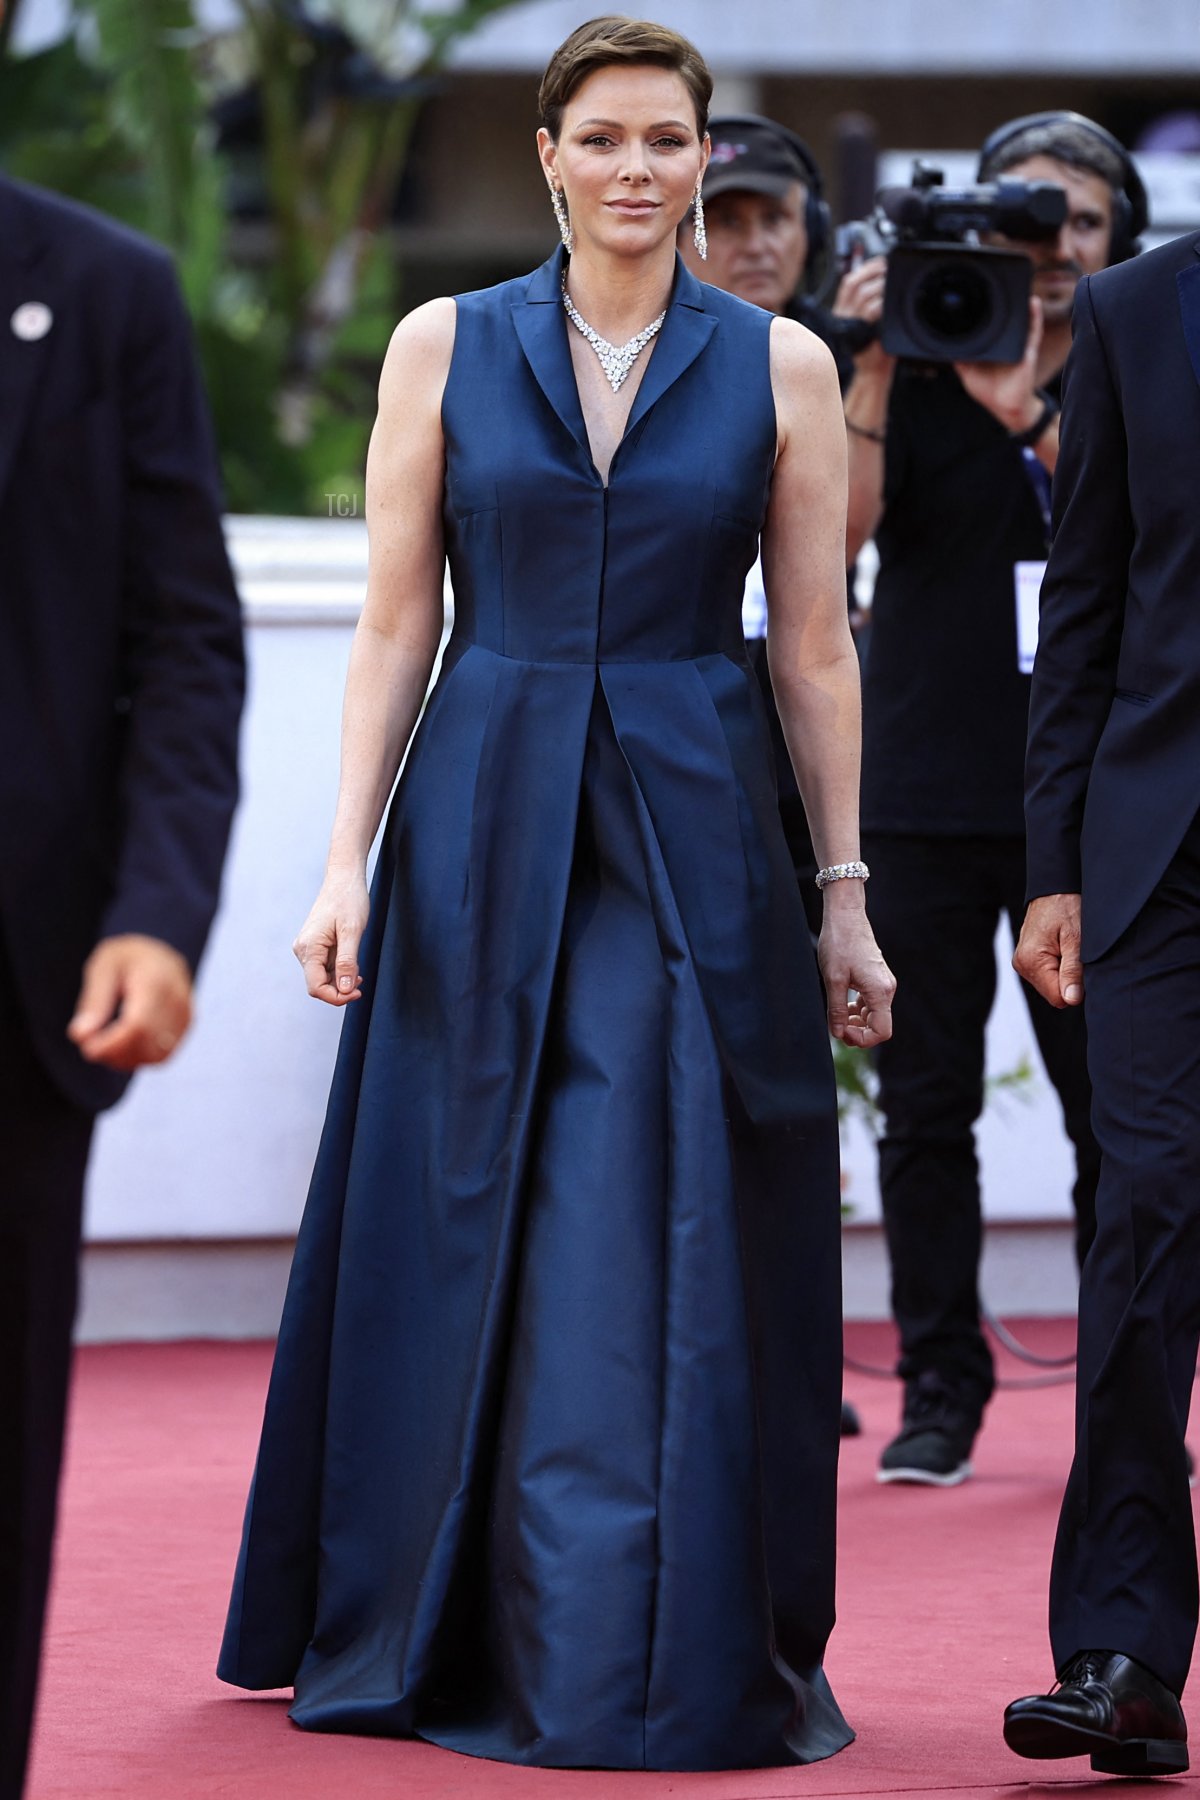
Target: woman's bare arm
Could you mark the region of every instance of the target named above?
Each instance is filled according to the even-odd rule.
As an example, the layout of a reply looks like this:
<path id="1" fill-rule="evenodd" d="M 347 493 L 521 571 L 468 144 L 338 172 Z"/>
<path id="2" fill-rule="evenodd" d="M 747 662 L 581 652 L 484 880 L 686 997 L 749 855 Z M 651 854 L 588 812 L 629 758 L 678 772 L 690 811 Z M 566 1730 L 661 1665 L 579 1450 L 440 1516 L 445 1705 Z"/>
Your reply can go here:
<path id="1" fill-rule="evenodd" d="M 789 320 L 775 320 L 771 332 L 771 368 L 780 442 L 762 548 L 768 608 L 768 660 L 780 719 L 805 806 L 819 865 L 853 862 L 859 859 L 858 805 L 861 719 L 859 669 L 848 622 L 844 548 L 847 486 L 845 431 L 836 371 L 828 350 L 810 333 Z M 879 954 L 866 919 L 862 882 L 847 879 L 826 888 L 820 952 L 833 1034 L 864 1047 L 890 1036 L 890 1003 L 895 984 Z M 858 1009 L 847 1008 L 849 988 L 863 996 Z"/>
<path id="2" fill-rule="evenodd" d="M 442 632 L 444 565 L 442 506 L 445 459 L 440 405 L 453 351 L 456 312 L 452 299 L 430 302 L 404 319 L 393 334 L 380 379 L 378 412 L 368 450 L 366 486 L 369 562 L 366 597 L 351 649 L 343 709 L 339 790 L 324 883 L 293 948 L 303 967 L 310 995 L 340 1005 L 359 996 L 358 946 L 367 919 L 366 859 L 407 745 L 418 720 Z"/>

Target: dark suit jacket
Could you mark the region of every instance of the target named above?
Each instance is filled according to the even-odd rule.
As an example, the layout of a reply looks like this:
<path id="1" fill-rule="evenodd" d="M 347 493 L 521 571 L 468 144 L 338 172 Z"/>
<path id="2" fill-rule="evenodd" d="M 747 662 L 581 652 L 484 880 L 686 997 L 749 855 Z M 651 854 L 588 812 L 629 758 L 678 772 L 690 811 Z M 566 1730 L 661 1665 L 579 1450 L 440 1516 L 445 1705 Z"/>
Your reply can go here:
<path id="1" fill-rule="evenodd" d="M 99 938 L 131 931 L 173 944 L 195 967 L 212 919 L 236 791 L 236 741 L 244 678 L 239 606 L 223 542 L 214 445 L 185 312 L 169 258 L 161 249 L 88 210 L 0 176 L 0 919 L 35 1051 L 59 1086 L 82 1107 L 100 1108 L 119 1096 L 124 1078 L 86 1064 L 64 1037 L 84 961 Z"/>
<path id="2" fill-rule="evenodd" d="M 1029 895 L 1082 892 L 1084 959 L 1103 956 L 1138 914 L 1166 870 L 1200 804 L 1200 234 L 1194 234 L 1081 283 L 1075 303 L 1073 348 L 1065 372 L 1060 454 L 1054 486 L 1055 538 L 1041 599 L 1041 635 L 1032 688 L 1026 795 Z"/>

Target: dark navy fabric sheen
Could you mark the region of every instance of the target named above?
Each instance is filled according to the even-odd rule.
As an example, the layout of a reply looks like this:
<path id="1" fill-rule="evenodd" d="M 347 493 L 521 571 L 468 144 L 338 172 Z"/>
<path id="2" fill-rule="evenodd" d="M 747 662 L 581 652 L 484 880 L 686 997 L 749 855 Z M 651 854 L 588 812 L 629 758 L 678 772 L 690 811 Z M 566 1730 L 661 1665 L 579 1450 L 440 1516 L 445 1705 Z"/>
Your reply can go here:
<path id="1" fill-rule="evenodd" d="M 592 462 L 572 373 L 558 256 L 531 277 L 461 299 L 445 404 L 447 541 L 456 599 L 456 627 L 388 819 L 364 950 L 365 998 L 347 1013 L 326 1126 L 296 1253 L 220 1665 L 222 1678 L 250 1689 L 294 1685 L 293 1719 L 306 1729 L 422 1737 L 465 1752 L 536 1765 L 704 1769 L 817 1761 L 851 1739 L 820 1667 L 833 1618 L 835 1485 L 840 1393 L 839 1184 L 835 1097 L 819 981 L 779 820 L 769 739 L 740 633 L 740 599 L 767 501 L 776 441 L 766 314 L 697 283 L 681 268 L 605 489 Z"/>

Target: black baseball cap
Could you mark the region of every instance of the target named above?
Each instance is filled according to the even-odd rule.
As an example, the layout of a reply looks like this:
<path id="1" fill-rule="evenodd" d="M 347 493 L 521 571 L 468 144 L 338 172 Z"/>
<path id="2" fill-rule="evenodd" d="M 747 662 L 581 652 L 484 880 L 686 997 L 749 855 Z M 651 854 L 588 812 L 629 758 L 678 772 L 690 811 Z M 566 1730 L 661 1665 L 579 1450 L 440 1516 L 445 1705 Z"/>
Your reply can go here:
<path id="1" fill-rule="evenodd" d="M 718 116 L 710 121 L 711 157 L 705 174 L 702 193 L 706 201 L 728 191 L 751 191 L 783 198 L 793 184 L 800 182 L 806 189 L 812 185 L 811 172 L 795 148 L 790 134 L 769 120 L 746 117 L 723 119 Z"/>

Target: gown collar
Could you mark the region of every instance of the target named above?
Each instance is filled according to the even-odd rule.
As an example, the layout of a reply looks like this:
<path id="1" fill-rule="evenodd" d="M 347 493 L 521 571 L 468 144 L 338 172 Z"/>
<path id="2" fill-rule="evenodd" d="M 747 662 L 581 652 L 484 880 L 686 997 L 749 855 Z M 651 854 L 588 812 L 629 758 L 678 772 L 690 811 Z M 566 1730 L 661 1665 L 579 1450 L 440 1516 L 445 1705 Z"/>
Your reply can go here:
<path id="1" fill-rule="evenodd" d="M 530 277 L 523 296 L 513 303 L 513 320 L 527 360 L 549 403 L 591 461 L 591 454 L 570 353 L 567 319 L 562 304 L 564 253 L 561 247 Z M 636 395 L 614 461 L 637 426 L 698 357 L 709 341 L 718 319 L 706 307 L 705 290 L 678 257 L 666 319 Z"/>

